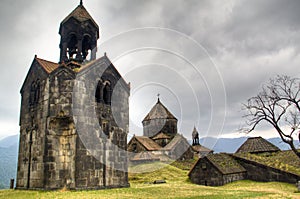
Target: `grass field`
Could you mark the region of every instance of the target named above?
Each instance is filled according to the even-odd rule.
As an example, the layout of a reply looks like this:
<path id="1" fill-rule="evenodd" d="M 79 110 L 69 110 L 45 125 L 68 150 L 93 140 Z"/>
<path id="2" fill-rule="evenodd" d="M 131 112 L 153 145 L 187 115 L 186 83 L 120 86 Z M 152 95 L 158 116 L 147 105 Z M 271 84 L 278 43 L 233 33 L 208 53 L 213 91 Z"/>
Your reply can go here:
<path id="1" fill-rule="evenodd" d="M 228 198 L 232 199 L 239 198 L 300 198 L 300 194 L 294 185 L 283 183 L 274 182 L 264 183 L 249 181 L 248 180 L 236 182 L 219 187 L 209 187 L 197 185 L 190 183 L 187 177 L 188 171 L 180 169 L 174 166 L 168 165 L 166 166 L 161 163 L 155 163 L 136 166 L 130 169 L 137 171 L 144 171 L 154 167 L 161 168 L 157 171 L 146 173 L 140 173 L 130 174 L 129 176 L 131 187 L 129 188 L 91 191 L 31 191 L 9 190 L 4 190 L 0 191 L 0 198 L 65 198 L 70 199 L 77 198 L 81 199 L 90 198 L 104 198 L 102 199 L 129 198 L 131 199 L 136 198 L 186 198 Z M 168 183 L 164 184 L 151 184 L 149 183 L 159 179 L 163 179 Z"/>

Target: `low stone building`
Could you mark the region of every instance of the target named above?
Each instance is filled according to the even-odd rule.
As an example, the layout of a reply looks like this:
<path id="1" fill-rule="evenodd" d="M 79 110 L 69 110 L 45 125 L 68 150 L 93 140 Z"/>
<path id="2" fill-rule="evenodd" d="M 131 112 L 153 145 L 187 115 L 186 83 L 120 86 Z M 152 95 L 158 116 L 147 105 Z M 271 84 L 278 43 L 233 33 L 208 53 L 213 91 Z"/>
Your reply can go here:
<path id="1" fill-rule="evenodd" d="M 300 161 L 292 151 L 280 151 L 277 147 L 260 137 L 253 138 L 250 138 L 239 148 L 235 154 L 210 154 L 205 157 L 200 158 L 191 170 L 189 174 L 190 180 L 194 183 L 203 185 L 216 186 L 222 185 L 237 180 L 248 179 L 258 181 L 277 181 L 291 183 L 297 183 L 300 179 Z"/>
<path id="2" fill-rule="evenodd" d="M 246 178 L 246 169 L 243 167 L 232 157 L 230 155 L 221 153 L 222 154 L 210 154 L 198 160 L 191 170 L 188 175 L 192 182 L 197 184 L 209 186 L 218 186 L 226 184 L 234 181 L 241 180 Z"/>
<path id="3" fill-rule="evenodd" d="M 232 156 L 239 162 L 239 164 L 243 166 L 247 171 L 247 179 L 256 181 L 267 182 L 275 181 L 295 184 L 296 183 L 300 180 L 300 175 L 290 171 L 286 170 L 282 167 L 283 168 L 276 168 L 267 164 L 252 160 L 248 158 L 236 155 Z M 290 163 L 286 162 L 281 165 L 286 167 L 286 166 Z M 297 162 L 297 159 L 293 160 Z M 298 168 L 300 167 L 299 163 Z"/>

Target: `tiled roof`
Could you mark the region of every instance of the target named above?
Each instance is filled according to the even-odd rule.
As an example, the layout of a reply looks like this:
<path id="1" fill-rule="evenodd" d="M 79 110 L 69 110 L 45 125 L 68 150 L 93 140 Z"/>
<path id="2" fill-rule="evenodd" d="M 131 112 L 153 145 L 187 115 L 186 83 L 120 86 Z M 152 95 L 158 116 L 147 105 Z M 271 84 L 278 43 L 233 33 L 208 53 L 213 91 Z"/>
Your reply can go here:
<path id="1" fill-rule="evenodd" d="M 158 100 L 157 102 L 150 111 L 143 120 L 144 121 L 155 119 L 175 119 L 177 120 L 169 110 L 161 103 L 159 99 Z"/>
<path id="2" fill-rule="evenodd" d="M 239 164 L 234 158 L 229 155 L 224 153 L 219 153 L 221 154 L 210 154 L 203 158 L 207 158 L 222 174 L 228 174 L 237 173 L 246 172 L 246 169 Z"/>
<path id="3" fill-rule="evenodd" d="M 40 66 L 44 68 L 47 73 L 51 73 L 53 71 L 58 68 L 59 64 L 57 63 L 52 62 L 38 58 L 36 56 L 35 60 L 39 63 Z"/>
<path id="4" fill-rule="evenodd" d="M 129 159 L 132 161 L 150 161 L 148 160 L 153 161 L 158 161 L 161 159 L 150 152 L 148 151 L 144 151 L 139 153 L 138 153 L 131 158 Z"/>
<path id="5" fill-rule="evenodd" d="M 79 5 L 60 23 L 62 24 L 66 22 L 72 17 L 73 17 L 79 21 L 82 22 L 89 20 L 91 20 L 94 25 L 98 28 L 98 27 L 97 23 L 96 23 L 88 12 L 83 5 Z"/>
<path id="6" fill-rule="evenodd" d="M 269 152 L 273 152 L 280 151 L 280 149 L 271 143 L 261 137 L 254 137 L 252 138 L 248 138 L 240 147 L 236 152 L 237 153 L 254 153 Z"/>
<path id="7" fill-rule="evenodd" d="M 212 152 L 214 151 L 201 145 L 195 145 L 191 147 L 193 148 L 193 150 L 197 152 Z"/>
<path id="8" fill-rule="evenodd" d="M 138 141 L 139 142 L 148 150 L 150 151 L 159 150 L 162 148 L 156 143 L 148 137 L 144 136 L 135 136 L 135 137 Z"/>
<path id="9" fill-rule="evenodd" d="M 159 132 L 159 133 L 152 137 L 151 139 L 155 140 L 158 139 L 170 139 L 171 137 L 162 132 Z"/>

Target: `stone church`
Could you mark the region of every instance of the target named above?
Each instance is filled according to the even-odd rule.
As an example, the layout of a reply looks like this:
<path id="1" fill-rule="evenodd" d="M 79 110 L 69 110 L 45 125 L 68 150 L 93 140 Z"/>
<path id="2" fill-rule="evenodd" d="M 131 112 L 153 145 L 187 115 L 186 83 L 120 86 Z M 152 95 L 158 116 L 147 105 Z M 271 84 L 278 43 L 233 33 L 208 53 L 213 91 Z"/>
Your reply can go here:
<path id="1" fill-rule="evenodd" d="M 16 189 L 59 189 L 65 187 L 72 189 L 95 189 L 119 187 L 128 187 L 127 160 L 127 139 L 129 120 L 129 109 L 128 100 L 130 93 L 130 88 L 106 55 L 96 60 L 97 42 L 99 35 L 99 27 L 84 7 L 81 0 L 79 5 L 60 23 L 59 33 L 61 37 L 60 44 L 60 59 L 58 63 L 45 60 L 35 56 L 20 92 L 21 92 L 20 133 Z"/>
<path id="2" fill-rule="evenodd" d="M 157 102 L 150 111 L 145 117 L 142 122 L 143 126 L 143 136 L 136 136 L 135 134 L 128 144 L 128 151 L 131 152 L 129 156 L 131 162 L 139 162 L 139 163 L 155 161 L 157 160 L 163 161 L 182 160 L 193 159 L 194 155 L 193 149 L 184 136 L 178 133 L 177 126 L 177 119 L 165 106 L 158 97 Z"/>

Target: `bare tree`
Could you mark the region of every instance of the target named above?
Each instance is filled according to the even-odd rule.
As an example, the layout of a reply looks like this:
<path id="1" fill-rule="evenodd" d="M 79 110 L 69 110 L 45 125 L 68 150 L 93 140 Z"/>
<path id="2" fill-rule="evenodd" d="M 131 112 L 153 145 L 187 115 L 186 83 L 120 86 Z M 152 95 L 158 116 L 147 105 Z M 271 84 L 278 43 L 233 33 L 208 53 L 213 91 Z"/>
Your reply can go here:
<path id="1" fill-rule="evenodd" d="M 300 78 L 292 78 L 288 76 L 278 76 L 270 80 L 268 84 L 263 85 L 262 90 L 258 95 L 249 99 L 243 106 L 247 113 L 244 117 L 247 119 L 248 128 L 241 129 L 245 132 L 248 133 L 254 130 L 257 126 L 259 124 L 264 121 L 271 125 L 275 128 L 282 140 L 284 142 L 288 144 L 296 155 L 300 158 L 300 151 L 296 149 L 296 147 L 294 144 L 294 139 L 298 132 L 298 140 L 300 143 L 300 131 L 299 133 L 300 125 Z"/>

